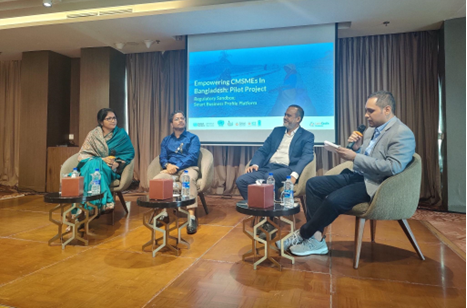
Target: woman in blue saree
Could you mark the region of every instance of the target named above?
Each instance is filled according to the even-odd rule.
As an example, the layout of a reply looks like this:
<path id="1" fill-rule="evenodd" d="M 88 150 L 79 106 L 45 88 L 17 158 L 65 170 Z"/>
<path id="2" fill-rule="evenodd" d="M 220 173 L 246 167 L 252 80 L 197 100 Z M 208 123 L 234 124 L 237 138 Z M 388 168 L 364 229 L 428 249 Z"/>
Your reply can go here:
<path id="1" fill-rule="evenodd" d="M 117 117 L 114 111 L 109 108 L 104 108 L 98 111 L 97 117 L 98 127 L 89 132 L 80 150 L 78 158 L 78 170 L 84 178 L 84 185 L 85 191 L 91 190 L 89 185 L 92 179 L 91 175 L 98 169 L 101 175 L 101 193 L 105 193 L 103 199 L 91 202 L 98 206 L 100 213 L 114 209 L 114 200 L 109 187 L 113 181 L 120 178 L 121 173 L 126 165 L 129 164 L 134 157 L 134 148 L 128 135 L 124 129 L 117 127 Z"/>

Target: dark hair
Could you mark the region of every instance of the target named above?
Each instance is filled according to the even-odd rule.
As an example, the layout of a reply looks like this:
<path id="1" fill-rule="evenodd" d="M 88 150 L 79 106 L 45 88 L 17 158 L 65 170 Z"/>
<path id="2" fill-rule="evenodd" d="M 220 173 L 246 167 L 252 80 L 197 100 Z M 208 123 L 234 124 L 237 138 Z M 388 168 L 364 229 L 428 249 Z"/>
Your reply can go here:
<path id="1" fill-rule="evenodd" d="M 290 105 L 288 108 L 292 107 L 297 108 L 297 112 L 296 113 L 301 119 L 299 123 L 303 120 L 304 115 L 304 111 L 302 107 L 298 105 L 292 104 L 294 105 Z"/>
<path id="2" fill-rule="evenodd" d="M 185 113 L 183 111 L 179 110 L 176 110 L 170 114 L 169 119 L 169 123 L 172 123 L 173 121 L 174 116 L 179 113 L 180 113 L 184 116 L 182 117 L 185 117 Z"/>
<path id="3" fill-rule="evenodd" d="M 114 114 L 118 121 L 118 117 L 117 115 L 112 109 L 108 108 L 103 108 L 98 111 L 97 116 L 98 125 L 101 126 L 101 124 L 107 116 L 109 112 L 115 113 Z"/>
<path id="4" fill-rule="evenodd" d="M 373 98 L 377 98 L 376 105 L 381 108 L 383 108 L 387 106 L 390 106 L 393 114 L 395 113 L 395 100 L 391 92 L 385 91 L 379 91 L 371 94 L 368 98 L 368 99 Z"/>

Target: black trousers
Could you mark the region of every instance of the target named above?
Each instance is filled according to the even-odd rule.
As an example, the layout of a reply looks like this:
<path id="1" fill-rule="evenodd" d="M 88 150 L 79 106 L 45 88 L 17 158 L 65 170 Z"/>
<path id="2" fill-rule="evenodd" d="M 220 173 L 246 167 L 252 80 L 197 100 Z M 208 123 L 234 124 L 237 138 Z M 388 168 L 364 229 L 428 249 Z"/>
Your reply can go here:
<path id="1" fill-rule="evenodd" d="M 370 201 L 371 197 L 367 194 L 363 176 L 346 169 L 338 175 L 313 177 L 308 180 L 306 186 L 306 191 L 307 221 L 300 229 L 300 234 L 303 238 L 308 239 L 317 231 L 323 232 L 324 228 L 330 224 L 340 215 L 349 211 L 357 204 Z"/>

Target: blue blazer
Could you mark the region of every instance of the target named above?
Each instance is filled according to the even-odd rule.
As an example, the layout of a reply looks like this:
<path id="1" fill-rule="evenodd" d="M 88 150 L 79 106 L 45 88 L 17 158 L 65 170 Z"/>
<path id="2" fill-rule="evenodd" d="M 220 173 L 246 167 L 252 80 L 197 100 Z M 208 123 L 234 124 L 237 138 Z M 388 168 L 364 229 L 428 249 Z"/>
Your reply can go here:
<path id="1" fill-rule="evenodd" d="M 300 175 L 306 165 L 312 161 L 314 156 L 313 148 L 314 146 L 314 135 L 301 127 L 299 127 L 292 140 L 289 149 L 289 166 L 293 172 L 296 172 Z M 285 126 L 281 126 L 275 128 L 265 141 L 262 147 L 257 150 L 251 162 L 251 166 L 257 164 L 260 168 L 266 166 L 273 155 L 277 150 L 284 136 L 286 128 Z"/>

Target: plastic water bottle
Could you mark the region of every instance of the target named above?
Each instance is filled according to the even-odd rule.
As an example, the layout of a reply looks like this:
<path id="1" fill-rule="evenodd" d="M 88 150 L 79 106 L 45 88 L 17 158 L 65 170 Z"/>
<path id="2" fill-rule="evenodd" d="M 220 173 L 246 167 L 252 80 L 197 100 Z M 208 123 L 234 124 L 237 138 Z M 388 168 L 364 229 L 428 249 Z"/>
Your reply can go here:
<path id="1" fill-rule="evenodd" d="M 284 193 L 283 197 L 284 203 L 284 207 L 288 208 L 292 208 L 295 206 L 294 205 L 293 184 L 291 180 L 291 176 L 287 176 L 284 187 Z"/>
<path id="2" fill-rule="evenodd" d="M 181 194 L 182 198 L 188 198 L 190 195 L 190 177 L 188 173 L 188 170 L 185 170 L 181 177 L 182 189 Z"/>
<path id="3" fill-rule="evenodd" d="M 71 174 L 71 177 L 74 178 L 79 177 L 79 171 L 78 173 L 77 168 L 73 168 L 73 170 Z"/>
<path id="4" fill-rule="evenodd" d="M 273 173 L 269 173 L 269 175 L 267 179 L 267 184 L 272 184 L 273 186 L 273 202 L 275 199 L 275 180 L 273 176 Z"/>
<path id="5" fill-rule="evenodd" d="M 91 190 L 91 195 L 100 194 L 101 190 L 101 175 L 98 168 L 96 168 L 94 173 L 92 175 Z"/>

